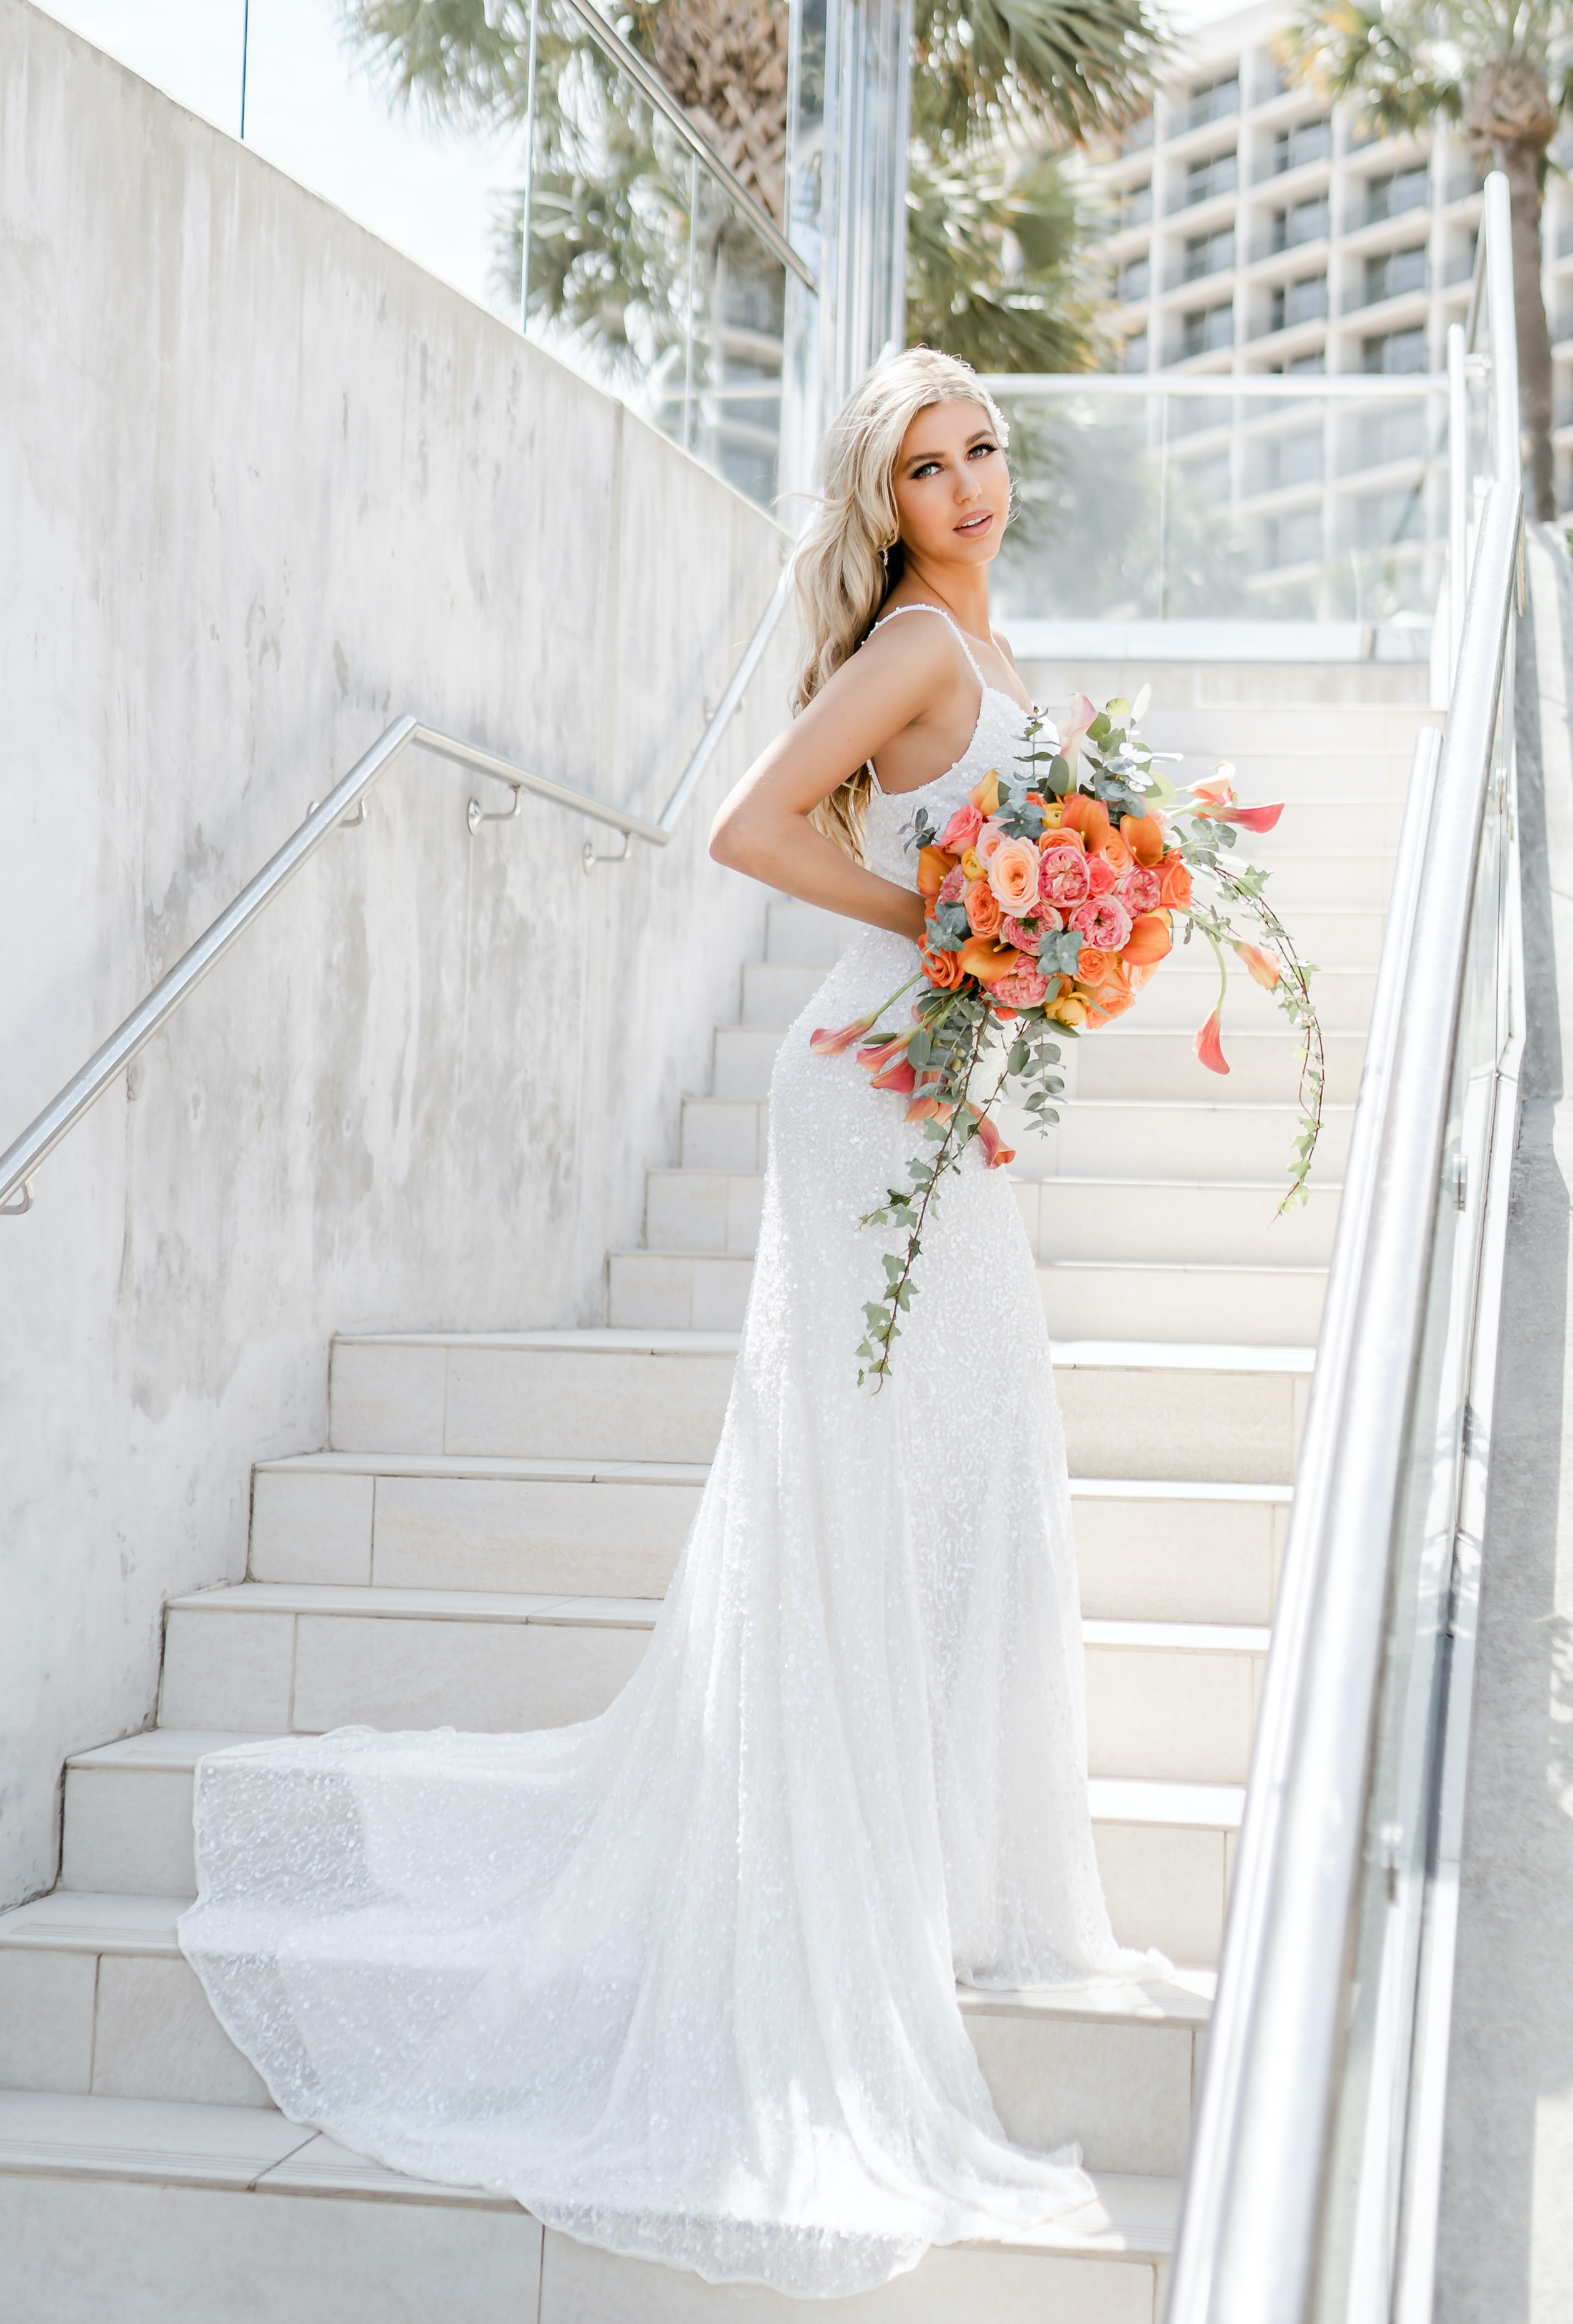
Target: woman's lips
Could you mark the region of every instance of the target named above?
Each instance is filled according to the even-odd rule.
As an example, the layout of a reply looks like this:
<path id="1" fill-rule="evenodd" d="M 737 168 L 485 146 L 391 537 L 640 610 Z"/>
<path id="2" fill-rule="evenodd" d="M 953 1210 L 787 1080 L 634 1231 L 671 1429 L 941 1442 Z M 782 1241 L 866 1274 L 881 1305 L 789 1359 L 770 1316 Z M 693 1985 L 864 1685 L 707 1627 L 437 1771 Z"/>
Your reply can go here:
<path id="1" fill-rule="evenodd" d="M 992 511 L 986 511 L 958 524 L 954 529 L 957 532 L 977 537 L 986 531 L 993 523 Z"/>

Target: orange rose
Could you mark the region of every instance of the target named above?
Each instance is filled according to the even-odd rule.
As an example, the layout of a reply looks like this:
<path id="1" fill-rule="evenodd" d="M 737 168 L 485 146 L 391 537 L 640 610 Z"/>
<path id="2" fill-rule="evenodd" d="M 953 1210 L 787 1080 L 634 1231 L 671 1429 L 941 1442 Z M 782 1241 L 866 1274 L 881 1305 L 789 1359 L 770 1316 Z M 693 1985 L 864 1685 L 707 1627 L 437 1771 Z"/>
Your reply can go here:
<path id="1" fill-rule="evenodd" d="M 1012 973 L 1022 956 L 1015 947 L 998 947 L 990 938 L 975 934 L 963 946 L 958 957 L 964 973 L 970 973 L 985 984 L 991 984 Z"/>
<path id="2" fill-rule="evenodd" d="M 955 866 L 958 858 L 933 845 L 927 845 L 921 850 L 918 861 L 916 885 L 919 892 L 927 898 L 937 895 L 948 872 Z"/>
<path id="3" fill-rule="evenodd" d="M 955 990 L 961 983 L 964 975 L 960 953 L 933 950 L 925 944 L 919 946 L 924 974 L 931 985 L 942 991 Z"/>
<path id="4" fill-rule="evenodd" d="M 1192 895 L 1192 884 L 1191 872 L 1176 852 L 1164 858 L 1160 872 L 1160 904 L 1171 909 L 1184 909 L 1189 908 Z"/>
<path id="5" fill-rule="evenodd" d="M 963 899 L 969 926 L 976 936 L 991 938 L 998 934 L 1002 916 L 1000 904 L 986 880 L 977 879 L 969 882 Z"/>
<path id="6" fill-rule="evenodd" d="M 1118 958 L 1116 954 L 1090 945 L 1082 947 L 1078 955 L 1076 975 L 1081 982 L 1095 990 L 1105 982 Z"/>
<path id="7" fill-rule="evenodd" d="M 1083 793 L 1076 792 L 1066 798 L 1062 821 L 1062 829 L 1078 829 L 1089 852 L 1099 851 L 1110 835 L 1111 826 L 1107 809 L 1101 803 Z"/>
<path id="8" fill-rule="evenodd" d="M 1145 868 L 1156 869 L 1163 860 L 1164 852 L 1163 829 L 1157 818 L 1151 814 L 1139 818 L 1127 816 L 1121 820 L 1121 834 L 1135 861 Z"/>
<path id="9" fill-rule="evenodd" d="M 1046 827 L 1038 843 L 1041 852 L 1055 846 L 1072 846 L 1085 853 L 1086 844 L 1081 832 L 1072 825 L 1066 825 L 1057 827 Z"/>
<path id="10" fill-rule="evenodd" d="M 1122 951 L 1121 957 L 1131 967 L 1154 965 L 1167 954 L 1173 945 L 1171 922 L 1166 912 L 1159 910 L 1139 916 L 1135 921 L 1130 940 Z"/>
<path id="11" fill-rule="evenodd" d="M 1098 989 L 1095 1005 L 1089 1012 L 1088 1022 L 1095 1026 L 1110 1021 L 1127 1011 L 1134 1003 L 1136 995 L 1128 986 L 1113 979 Z"/>
<path id="12" fill-rule="evenodd" d="M 1129 868 L 1131 861 L 1130 852 L 1123 839 L 1111 832 L 1097 851 L 1118 874 Z"/>

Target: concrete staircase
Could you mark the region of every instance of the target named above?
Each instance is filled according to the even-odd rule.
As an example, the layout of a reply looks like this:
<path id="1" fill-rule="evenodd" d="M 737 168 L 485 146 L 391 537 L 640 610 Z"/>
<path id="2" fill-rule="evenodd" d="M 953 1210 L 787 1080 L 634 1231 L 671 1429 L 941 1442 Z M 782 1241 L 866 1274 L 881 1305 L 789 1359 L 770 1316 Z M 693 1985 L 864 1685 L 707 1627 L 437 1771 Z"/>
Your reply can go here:
<path id="1" fill-rule="evenodd" d="M 215 2022 L 173 1940 L 175 1916 L 192 1892 L 190 1767 L 200 1752 L 238 1737 L 370 1724 L 512 1729 L 579 1720 L 604 1707 L 636 1666 L 695 1504 L 723 1411 L 758 1221 L 770 1057 L 841 940 L 837 923 L 786 900 L 770 906 L 766 958 L 744 969 L 740 1023 L 717 1028 L 713 1093 L 685 1104 L 677 1167 L 649 1172 L 644 1248 L 611 1254 L 605 1329 L 340 1339 L 330 1351 L 330 1447 L 255 1469 L 248 1579 L 170 1604 L 158 1725 L 69 1763 L 60 1886 L 0 1922 L 0 2273 L 14 2324 L 212 2324 L 311 2315 L 328 2324 L 610 2324 L 786 2319 L 794 2304 L 589 2251 L 499 2199 L 407 2181 L 284 2121 Z M 1007 2130 L 1033 2144 L 1081 2138 L 1099 2200 L 1048 2230 L 931 2255 L 912 2275 L 833 2312 L 878 2324 L 989 2316 L 992 2324 L 1156 2324 L 1218 1948 L 1404 779 L 1420 709 L 1405 670 L 1358 673 L 1365 697 L 1270 709 L 1185 700 L 1182 672 L 1150 720 L 1156 743 L 1235 758 L 1249 795 L 1292 802 L 1268 844 L 1275 900 L 1320 976 L 1333 1102 L 1310 1210 L 1273 1226 L 1293 1120 L 1294 1047 L 1256 987 L 1234 979 L 1227 1082 L 1204 1074 L 1190 1045 L 1213 999 L 1212 964 L 1168 964 L 1129 1020 L 1072 1048 L 1062 1125 L 1023 1156 L 1017 1185 L 1058 1355 L 1079 1536 L 1096 1843 L 1118 1933 L 1182 1964 L 1173 1981 L 1148 1987 L 962 1997 L 967 2024 Z M 1100 699 L 1115 675 L 1082 674 Z"/>

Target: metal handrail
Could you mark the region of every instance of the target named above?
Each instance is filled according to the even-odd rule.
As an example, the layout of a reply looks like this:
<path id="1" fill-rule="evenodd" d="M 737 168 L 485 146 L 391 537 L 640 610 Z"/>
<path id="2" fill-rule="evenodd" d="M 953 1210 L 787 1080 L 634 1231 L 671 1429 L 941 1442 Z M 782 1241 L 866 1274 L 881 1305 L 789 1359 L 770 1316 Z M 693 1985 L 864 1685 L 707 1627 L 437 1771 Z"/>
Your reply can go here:
<path id="1" fill-rule="evenodd" d="M 728 194 L 773 254 L 817 295 L 820 287 L 816 277 L 769 216 L 692 122 L 649 64 L 588 0 L 564 0 L 594 45 L 617 67 L 627 73 L 645 97 L 677 133 L 692 154 L 722 183 Z"/>
<path id="2" fill-rule="evenodd" d="M 450 737 L 407 715 L 396 719 L 68 1084 L 0 1157 L 0 1215 L 23 1216 L 32 1206 L 31 1178 L 41 1165 L 327 837 L 406 752 L 417 748 L 513 789 L 515 814 L 525 793 L 538 796 L 658 848 L 669 844 L 673 825 L 693 785 L 686 775 L 659 822 L 654 823 L 575 788 L 517 767 L 478 747 Z M 483 816 L 476 801 L 468 809 L 472 835 L 483 820 L 507 819 Z M 719 712 L 700 747 L 713 751 Z"/>
<path id="3" fill-rule="evenodd" d="M 1516 480 L 1491 485 L 1479 533 L 1442 765 L 1428 816 L 1423 764 L 1399 848 L 1401 867 L 1416 861 L 1414 818 L 1430 822 L 1426 845 L 1384 950 L 1375 1017 L 1345 1187 L 1285 1562 L 1285 1595 L 1274 1628 L 1170 2295 L 1168 2324 L 1302 2324 L 1317 2227 L 1345 1992 L 1348 1930 L 1363 1849 L 1365 1797 L 1408 1401 L 1421 1324 L 1461 1001 L 1462 973 L 1518 558 L 1522 498 Z"/>

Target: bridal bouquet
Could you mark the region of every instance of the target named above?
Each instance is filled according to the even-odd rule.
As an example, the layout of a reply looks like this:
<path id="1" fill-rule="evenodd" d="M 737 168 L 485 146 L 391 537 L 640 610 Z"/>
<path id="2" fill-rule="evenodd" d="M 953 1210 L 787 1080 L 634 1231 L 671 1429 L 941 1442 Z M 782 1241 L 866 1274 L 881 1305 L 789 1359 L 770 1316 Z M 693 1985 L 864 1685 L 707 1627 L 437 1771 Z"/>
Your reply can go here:
<path id="1" fill-rule="evenodd" d="M 974 1138 L 990 1167 L 1012 1161 L 991 1111 L 1007 1095 L 1041 1124 L 1058 1120 L 1060 1040 L 1100 1028 L 1130 1009 L 1175 944 L 1200 935 L 1211 947 L 1219 969 L 1219 1000 L 1194 1040 L 1201 1065 L 1227 1074 L 1220 1032 L 1230 946 L 1301 1035 L 1300 1125 L 1281 1211 L 1302 1200 L 1320 1125 L 1324 1071 L 1322 1039 L 1304 964 L 1264 894 L 1267 872 L 1230 860 L 1238 830 L 1271 831 L 1283 806 L 1240 807 L 1227 764 L 1210 780 L 1179 790 L 1138 736 L 1150 688 L 1133 702 L 1116 696 L 1100 712 L 1079 696 L 1072 722 L 1057 738 L 1035 714 L 1026 725 L 1022 775 L 1009 781 L 992 770 L 941 830 L 920 806 L 909 828 L 927 920 L 919 972 L 870 1015 L 836 1031 L 815 1031 L 810 1044 L 822 1056 L 856 1050 L 875 1088 L 909 1095 L 906 1120 L 921 1125 L 926 1148 L 909 1163 L 910 1182 L 860 1222 L 905 1231 L 906 1251 L 886 1254 L 884 1294 L 867 1304 L 859 1380 L 888 1377 L 930 1207 Z M 880 1021 L 915 983 L 924 985 L 906 1028 L 879 1033 Z M 980 1102 L 973 1084 L 998 1064 L 992 1087 Z"/>

